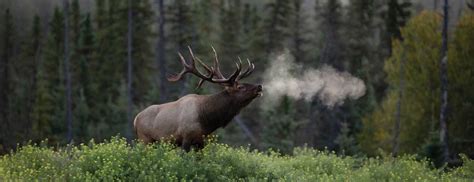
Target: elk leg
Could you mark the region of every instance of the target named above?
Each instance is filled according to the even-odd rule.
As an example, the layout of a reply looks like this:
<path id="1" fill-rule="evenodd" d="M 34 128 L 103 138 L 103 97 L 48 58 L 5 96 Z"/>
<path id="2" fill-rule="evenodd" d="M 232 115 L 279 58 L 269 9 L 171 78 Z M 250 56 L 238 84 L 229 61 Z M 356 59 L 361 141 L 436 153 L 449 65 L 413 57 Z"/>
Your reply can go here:
<path id="1" fill-rule="evenodd" d="M 182 143 L 181 148 L 187 152 L 189 152 L 191 148 L 191 143 L 192 145 L 191 141 L 184 139 Z"/>
<path id="2" fill-rule="evenodd" d="M 201 139 L 200 141 L 196 141 L 193 145 L 193 148 L 197 149 L 195 150 L 200 150 L 204 147 L 204 143 Z"/>
<path id="3" fill-rule="evenodd" d="M 154 140 L 151 138 L 141 134 L 138 134 L 138 139 L 144 143 L 144 144 L 148 144 L 153 142 Z"/>

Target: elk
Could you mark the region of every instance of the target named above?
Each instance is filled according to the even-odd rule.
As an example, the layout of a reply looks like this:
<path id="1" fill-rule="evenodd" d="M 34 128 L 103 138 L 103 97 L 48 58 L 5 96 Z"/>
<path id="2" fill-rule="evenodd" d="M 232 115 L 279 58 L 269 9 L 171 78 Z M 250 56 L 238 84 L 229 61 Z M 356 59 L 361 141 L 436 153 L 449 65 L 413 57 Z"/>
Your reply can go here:
<path id="1" fill-rule="evenodd" d="M 179 74 L 168 76 L 168 81 L 173 82 L 181 80 L 185 74 L 189 73 L 201 79 L 196 87 L 200 88 L 205 81 L 217 84 L 225 88 L 221 92 L 210 95 L 205 95 L 189 94 L 180 98 L 175 101 L 157 105 L 151 105 L 136 115 L 134 122 L 134 128 L 138 139 L 147 144 L 155 141 L 168 140 L 188 152 L 191 148 L 202 149 L 205 137 L 220 127 L 224 127 L 246 106 L 257 97 L 262 95 L 262 86 L 257 84 L 239 83 L 239 81 L 251 74 L 256 66 L 247 59 L 248 66 L 243 72 L 242 67 L 242 61 L 236 62 L 236 69 L 230 76 L 226 77 L 221 73 L 219 66 L 219 62 L 216 51 L 212 48 L 214 52 L 214 61 L 213 66 L 209 66 L 194 55 L 192 49 L 188 47 L 191 58 L 188 62 L 179 51 L 178 55 L 183 68 Z M 196 62 L 204 68 L 207 74 L 204 74 L 196 68 Z"/>

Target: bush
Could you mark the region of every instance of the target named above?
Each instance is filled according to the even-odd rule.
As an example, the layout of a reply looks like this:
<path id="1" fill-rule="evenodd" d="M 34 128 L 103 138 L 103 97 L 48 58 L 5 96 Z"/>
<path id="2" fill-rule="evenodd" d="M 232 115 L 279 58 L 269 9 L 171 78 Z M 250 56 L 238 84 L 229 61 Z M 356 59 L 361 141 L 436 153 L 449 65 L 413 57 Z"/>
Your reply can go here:
<path id="1" fill-rule="evenodd" d="M 233 148 L 226 145 L 212 142 L 201 151 L 193 151 L 186 153 L 169 144 L 164 143 L 151 145 L 145 145 L 138 143 L 131 145 L 124 139 L 117 137 L 103 143 L 96 143 L 92 141 L 87 144 L 56 149 L 35 145 L 28 145 L 21 147 L 15 152 L 0 158 L 0 181 L 57 181 L 190 181 L 332 181 L 463 181 L 474 180 L 474 162 L 466 157 L 463 158 L 465 166 L 445 172 L 433 168 L 431 163 L 425 160 L 418 160 L 413 156 L 374 158 L 357 158 L 346 156 L 339 156 L 332 152 L 315 150 L 307 148 L 296 148 L 291 156 L 271 151 L 262 152 L 245 148 Z"/>

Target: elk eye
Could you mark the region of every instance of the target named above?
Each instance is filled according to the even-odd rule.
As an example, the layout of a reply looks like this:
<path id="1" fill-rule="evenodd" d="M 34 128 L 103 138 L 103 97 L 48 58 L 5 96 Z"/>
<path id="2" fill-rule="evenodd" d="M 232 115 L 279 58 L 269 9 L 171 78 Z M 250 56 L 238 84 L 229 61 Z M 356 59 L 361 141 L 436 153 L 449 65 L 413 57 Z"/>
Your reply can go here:
<path id="1" fill-rule="evenodd" d="M 243 89 L 245 87 L 241 85 L 240 85 L 236 87 L 239 89 Z"/>

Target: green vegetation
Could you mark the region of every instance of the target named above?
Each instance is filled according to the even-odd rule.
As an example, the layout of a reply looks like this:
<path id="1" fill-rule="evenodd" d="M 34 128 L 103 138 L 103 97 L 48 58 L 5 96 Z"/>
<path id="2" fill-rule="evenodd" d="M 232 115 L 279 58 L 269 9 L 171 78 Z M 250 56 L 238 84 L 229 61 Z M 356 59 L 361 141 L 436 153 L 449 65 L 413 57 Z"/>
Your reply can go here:
<path id="1" fill-rule="evenodd" d="M 363 119 L 363 129 L 359 136 L 359 140 L 365 154 L 374 155 L 377 148 L 381 148 L 386 151 L 390 151 L 393 127 L 395 121 L 396 103 L 399 98 L 398 94 L 400 74 L 400 64 L 404 58 L 405 80 L 404 94 L 401 103 L 401 112 L 400 153 L 416 153 L 426 149 L 422 146 L 436 146 L 439 139 L 434 140 L 430 137 L 438 137 L 439 123 L 438 117 L 439 113 L 440 93 L 439 62 L 441 43 L 441 16 L 432 12 L 423 12 L 411 19 L 405 27 L 400 30 L 405 41 L 393 41 L 393 55 L 385 63 L 384 69 L 387 74 L 386 82 L 391 86 L 388 90 L 386 97 L 381 103 L 380 107 Z M 449 46 L 449 83 L 451 92 L 449 96 L 450 101 L 449 105 L 451 109 L 449 123 L 450 150 L 456 153 L 470 153 L 473 144 L 465 139 L 472 136 L 473 127 L 466 123 L 472 123 L 472 106 L 473 98 L 467 95 L 472 92 L 472 71 L 463 71 L 474 69 L 472 58 L 474 54 L 473 50 L 474 14 L 465 14 L 460 20 L 453 32 L 452 41 Z"/>
<path id="2" fill-rule="evenodd" d="M 39 145 L 28 145 L 21 147 L 14 153 L 3 156 L 0 160 L 0 181 L 22 180 L 29 181 L 33 180 L 86 181 L 96 181 L 100 180 L 111 181 L 179 181 L 183 180 L 204 181 L 254 180 L 261 181 L 279 180 L 284 181 L 407 181 L 466 181 L 474 179 L 474 161 L 464 157 L 464 166 L 451 170 L 434 169 L 427 160 L 419 160 L 414 156 L 371 158 L 359 158 L 343 156 L 339 156 L 332 152 L 320 151 L 307 148 L 295 148 L 291 157 L 270 151 L 266 152 L 252 151 L 247 148 L 233 148 L 226 145 L 211 142 L 202 151 L 186 153 L 179 149 L 167 144 L 144 145 L 139 143 L 132 146 L 126 143 L 125 139 L 113 138 L 103 143 L 97 143 L 93 141 L 78 146 L 55 149 Z"/>

